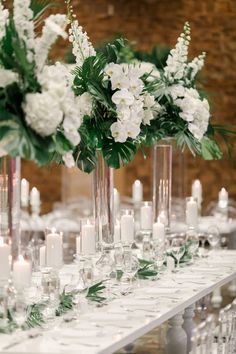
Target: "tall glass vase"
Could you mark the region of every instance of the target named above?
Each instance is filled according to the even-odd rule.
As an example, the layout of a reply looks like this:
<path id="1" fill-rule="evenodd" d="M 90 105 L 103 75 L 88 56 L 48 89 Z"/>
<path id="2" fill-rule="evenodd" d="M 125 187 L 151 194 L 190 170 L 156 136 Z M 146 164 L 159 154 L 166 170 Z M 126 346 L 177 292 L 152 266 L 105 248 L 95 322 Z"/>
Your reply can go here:
<path id="1" fill-rule="evenodd" d="M 9 156 L 4 156 L 0 158 L 0 236 L 5 237 L 10 239 L 12 250 L 12 255 L 14 259 L 17 256 L 20 243 L 20 234 L 19 230 L 20 222 L 20 158 L 12 158 Z"/>
<path id="2" fill-rule="evenodd" d="M 169 140 L 162 142 L 155 145 L 153 151 L 153 203 L 154 221 L 159 220 L 164 223 L 167 233 L 170 229 L 171 205 L 172 174 L 172 147 L 171 140 Z"/>
<path id="3" fill-rule="evenodd" d="M 95 222 L 97 237 L 97 241 L 98 249 L 102 250 L 102 251 L 111 249 L 113 245 L 114 239 L 114 215 L 113 180 L 113 169 L 109 168 L 106 163 L 102 155 L 102 152 L 98 150 L 97 153 L 97 165 L 94 171 L 93 176 L 93 202 Z"/>

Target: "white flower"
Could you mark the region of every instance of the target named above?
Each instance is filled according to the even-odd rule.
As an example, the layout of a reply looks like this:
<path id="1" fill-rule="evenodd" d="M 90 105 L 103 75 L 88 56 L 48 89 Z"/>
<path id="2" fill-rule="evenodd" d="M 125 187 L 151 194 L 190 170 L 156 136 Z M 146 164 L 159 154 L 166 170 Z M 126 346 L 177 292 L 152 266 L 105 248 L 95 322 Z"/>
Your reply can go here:
<path id="1" fill-rule="evenodd" d="M 144 110 L 143 124 L 148 125 L 150 125 L 150 121 L 154 119 L 154 114 L 152 110 L 151 109 L 148 109 Z"/>
<path id="2" fill-rule="evenodd" d="M 140 79 L 133 78 L 135 79 L 131 79 L 129 83 L 129 91 L 136 97 L 138 97 L 141 93 L 144 87 L 143 81 Z"/>
<path id="3" fill-rule="evenodd" d="M 129 82 L 128 77 L 124 76 L 126 75 L 120 74 L 122 75 L 112 75 L 110 79 L 111 81 L 112 86 L 112 90 L 121 89 L 128 89 L 129 87 Z"/>
<path id="4" fill-rule="evenodd" d="M 164 69 L 164 74 L 167 79 L 171 82 L 175 81 L 173 80 L 178 80 L 183 79 L 184 75 L 185 75 L 187 66 L 186 62 L 187 62 L 188 49 L 190 38 L 190 28 L 188 23 L 185 23 L 184 30 L 184 31 L 180 36 L 177 41 L 175 48 L 171 50 L 169 55 L 167 59 L 166 66 Z"/>
<path id="5" fill-rule="evenodd" d="M 68 152 L 62 156 L 62 159 L 66 166 L 66 167 L 70 168 L 75 167 L 75 162 L 74 158 L 72 154 L 72 151 L 70 151 Z"/>
<path id="6" fill-rule="evenodd" d="M 206 56 L 206 53 L 204 52 L 197 57 L 192 60 L 188 65 L 188 69 L 190 72 L 190 79 L 193 81 L 199 71 L 201 70 L 204 65 L 204 61 Z"/>
<path id="7" fill-rule="evenodd" d="M 147 74 L 149 75 L 147 79 L 149 82 L 160 78 L 160 73 L 158 69 L 157 69 L 155 65 L 149 62 L 140 62 L 139 66 L 140 66 L 141 75 L 139 76 L 144 76 L 142 75 Z"/>
<path id="8" fill-rule="evenodd" d="M 64 134 L 67 139 L 75 146 L 77 146 L 79 143 L 81 139 L 80 140 L 80 135 L 76 128 L 76 126 L 73 121 L 73 120 L 67 117 L 68 118 L 65 118 L 63 122 Z"/>
<path id="9" fill-rule="evenodd" d="M 71 23 L 71 27 L 69 31 L 70 36 L 69 37 L 69 41 L 72 42 L 73 47 L 72 51 L 74 55 L 78 66 L 82 66 L 85 59 L 92 56 L 96 55 L 96 53 L 88 37 L 86 32 L 83 32 L 83 30 L 81 26 L 79 26 L 78 21 L 74 21 Z"/>
<path id="10" fill-rule="evenodd" d="M 114 76 L 118 76 L 117 77 L 123 74 L 123 69 L 122 65 L 118 64 L 112 62 L 112 63 L 107 64 L 104 70 L 105 74 L 110 77 Z"/>
<path id="11" fill-rule="evenodd" d="M 144 99 L 144 107 L 147 108 L 152 108 L 155 104 L 155 98 L 154 96 L 149 94 L 150 93 L 146 93 L 143 95 Z"/>
<path id="12" fill-rule="evenodd" d="M 62 36 L 64 39 L 68 36 L 64 30 L 64 29 L 66 25 L 66 16 L 61 14 L 57 14 L 55 15 L 51 15 L 45 20 L 45 24 L 43 28 L 41 37 L 35 39 L 35 60 L 38 72 L 41 71 L 47 59 L 49 50 L 56 40 L 58 36 Z"/>
<path id="13" fill-rule="evenodd" d="M 128 137 L 132 138 L 133 139 L 134 139 L 139 135 L 140 131 L 140 126 L 132 122 L 129 122 L 129 121 L 125 123 L 125 128 L 127 132 Z"/>
<path id="14" fill-rule="evenodd" d="M 176 85 L 173 85 L 167 88 L 167 89 L 166 93 L 171 95 L 171 96 L 173 99 L 174 100 L 178 98 L 184 97 L 185 93 L 185 88 L 184 86 L 179 84 L 174 84 Z"/>
<path id="15" fill-rule="evenodd" d="M 120 106 L 122 107 L 118 107 L 117 110 L 117 116 L 119 120 L 124 121 L 129 119 L 131 114 L 131 112 L 129 108 L 130 107 L 124 106 Z"/>
<path id="16" fill-rule="evenodd" d="M 27 58 L 29 62 L 32 62 L 34 58 L 34 52 L 35 38 L 34 31 L 33 12 L 30 7 L 30 5 L 31 1 L 29 0 L 14 0 L 13 5 L 13 18 L 15 27 L 18 35 L 20 39 L 24 42 L 27 49 Z"/>
<path id="17" fill-rule="evenodd" d="M 62 100 L 64 99 L 69 88 L 68 70 L 67 70 L 65 66 L 59 63 L 54 64 L 56 65 L 44 66 L 42 71 L 38 74 L 38 80 L 40 84 L 43 91 L 45 90 L 50 91 L 52 95 L 54 95 L 56 99 Z"/>
<path id="18" fill-rule="evenodd" d="M 3 7 L 1 0 L 0 1 L 0 41 L 4 38 L 6 31 L 6 26 L 8 22 L 9 15 L 9 11 Z"/>
<path id="19" fill-rule="evenodd" d="M 126 129 L 124 124 L 118 121 L 112 124 L 110 129 L 113 137 L 116 142 L 124 143 L 127 139 L 128 137 Z"/>
<path id="20" fill-rule="evenodd" d="M 89 116 L 91 114 L 93 106 L 93 99 L 90 93 L 86 92 L 80 96 L 76 97 L 76 101 L 77 105 L 78 106 L 82 116 L 87 115 Z"/>
<path id="21" fill-rule="evenodd" d="M 5 87 L 13 83 L 18 81 L 18 74 L 12 71 L 13 70 L 8 70 L 1 68 L 0 69 L 0 87 L 4 88 Z"/>
<path id="22" fill-rule="evenodd" d="M 36 132 L 40 135 L 44 137 L 44 136 L 48 136 L 54 133 L 62 121 L 63 117 L 63 113 L 60 107 L 59 103 L 50 93 L 46 92 L 40 93 L 31 93 L 27 94 L 25 98 L 25 102 L 23 105 L 23 109 L 25 113 L 25 118 L 28 125 Z"/>
<path id="23" fill-rule="evenodd" d="M 112 101 L 117 105 L 125 105 L 129 106 L 133 104 L 134 100 L 134 96 L 126 89 L 121 89 L 123 90 L 117 91 L 115 92 L 112 97 Z"/>

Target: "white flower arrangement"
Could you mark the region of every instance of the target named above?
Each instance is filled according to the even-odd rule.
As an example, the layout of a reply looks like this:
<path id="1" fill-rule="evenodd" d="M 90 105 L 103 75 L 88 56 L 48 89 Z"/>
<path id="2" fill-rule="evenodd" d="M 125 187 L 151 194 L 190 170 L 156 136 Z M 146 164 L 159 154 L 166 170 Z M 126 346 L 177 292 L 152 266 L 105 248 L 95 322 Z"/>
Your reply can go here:
<path id="1" fill-rule="evenodd" d="M 9 13 L 8 9 L 5 9 L 2 4 L 1 0 L 0 1 L 0 42 L 5 35 L 7 22 L 8 22 L 9 14 Z"/>

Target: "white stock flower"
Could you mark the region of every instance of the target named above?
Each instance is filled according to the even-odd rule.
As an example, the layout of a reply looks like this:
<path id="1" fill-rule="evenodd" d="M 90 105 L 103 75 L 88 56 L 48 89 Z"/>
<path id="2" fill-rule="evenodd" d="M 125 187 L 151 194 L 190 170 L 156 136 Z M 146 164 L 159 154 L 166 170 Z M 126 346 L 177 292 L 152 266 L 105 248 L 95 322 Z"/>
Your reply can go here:
<path id="1" fill-rule="evenodd" d="M 198 72 L 202 69 L 204 65 L 204 61 L 206 56 L 206 53 L 204 52 L 197 57 L 192 60 L 188 65 L 188 69 L 190 72 L 190 80 L 193 80 L 196 76 Z"/>
<path id="2" fill-rule="evenodd" d="M 73 156 L 72 151 L 70 151 L 68 152 L 62 156 L 62 159 L 66 166 L 66 167 L 70 168 L 75 167 L 75 161 Z"/>
<path id="3" fill-rule="evenodd" d="M 86 58 L 96 55 L 96 53 L 88 37 L 86 32 L 83 32 L 83 28 L 79 25 L 77 20 L 71 23 L 71 27 L 69 30 L 69 40 L 72 44 L 73 46 L 72 52 L 75 57 L 77 65 L 82 66 Z"/>
<path id="4" fill-rule="evenodd" d="M 188 49 L 190 38 L 190 28 L 188 23 L 185 23 L 184 30 L 183 32 L 178 39 L 175 48 L 171 50 L 169 55 L 167 59 L 166 66 L 164 69 L 164 74 L 167 79 L 171 82 L 172 82 L 176 79 L 178 80 L 183 79 L 184 76 L 186 71 L 187 66 L 186 62 L 187 62 Z"/>
<path id="5" fill-rule="evenodd" d="M 0 68 L 0 87 L 4 88 L 5 87 L 13 83 L 18 81 L 18 74 L 12 71 L 13 70 L 8 70 L 6 69 Z"/>
<path id="6" fill-rule="evenodd" d="M 46 92 L 40 93 L 28 93 L 25 98 L 25 102 L 23 105 L 23 109 L 25 113 L 25 118 L 28 125 L 36 132 L 40 135 L 44 137 L 44 136 L 48 136 L 54 133 L 62 121 L 63 117 L 63 113 L 61 109 L 58 101 L 50 93 Z"/>
<path id="7" fill-rule="evenodd" d="M 30 7 L 31 1 L 29 0 L 14 0 L 13 5 L 13 18 L 15 27 L 18 35 L 20 39 L 24 42 L 27 49 L 27 58 L 29 62 L 32 62 L 34 58 L 34 54 L 35 38 L 34 31 L 33 12 Z"/>
<path id="8" fill-rule="evenodd" d="M 6 31 L 6 26 L 8 22 L 9 14 L 9 13 L 8 9 L 5 9 L 2 4 L 1 0 L 0 1 L 0 41 L 4 38 Z"/>
<path id="9" fill-rule="evenodd" d="M 127 89 L 124 89 L 117 91 L 113 94 L 112 99 L 113 102 L 118 106 L 126 105 L 129 106 L 133 104 L 134 102 L 134 97 Z"/>
<path id="10" fill-rule="evenodd" d="M 184 86 L 179 84 L 174 84 L 176 85 L 173 85 L 167 88 L 166 93 L 170 95 L 173 99 L 174 100 L 178 98 L 184 97 L 185 93 L 185 88 Z"/>
<path id="11" fill-rule="evenodd" d="M 64 39 L 67 38 L 67 35 L 64 29 L 65 29 L 66 23 L 66 15 L 60 14 L 54 14 L 56 15 L 51 15 L 45 20 L 45 24 L 43 28 L 41 37 L 35 39 L 35 59 L 37 70 L 39 73 L 41 71 L 47 59 L 49 50 L 59 36 L 62 36 Z"/>
<path id="12" fill-rule="evenodd" d="M 116 142 L 124 143 L 127 139 L 128 137 L 125 125 L 119 121 L 112 124 L 110 129 L 113 137 Z"/>

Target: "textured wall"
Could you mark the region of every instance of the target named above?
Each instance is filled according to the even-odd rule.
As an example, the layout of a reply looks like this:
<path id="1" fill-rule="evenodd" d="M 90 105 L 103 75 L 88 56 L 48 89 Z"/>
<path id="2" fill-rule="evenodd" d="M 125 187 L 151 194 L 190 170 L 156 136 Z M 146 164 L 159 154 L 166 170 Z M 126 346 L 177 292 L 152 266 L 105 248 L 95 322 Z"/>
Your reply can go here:
<path id="1" fill-rule="evenodd" d="M 203 74 L 206 87 L 211 96 L 213 118 L 214 122 L 234 123 L 236 111 L 235 91 L 236 87 L 236 73 L 235 69 L 236 55 L 236 0 L 230 0 L 102 0 L 90 0 L 82 1 L 74 0 L 72 2 L 77 11 L 81 23 L 86 29 L 93 42 L 98 43 L 117 33 L 122 33 L 129 39 L 135 41 L 140 49 L 149 49 L 157 43 L 173 46 L 179 33 L 182 29 L 183 23 L 188 19 L 192 28 L 192 42 L 190 54 L 195 55 L 204 50 L 208 53 L 206 64 Z M 206 162 L 188 156 L 188 177 L 189 183 L 193 178 L 200 177 L 204 184 L 205 202 L 215 198 L 219 189 L 222 185 L 226 186 L 232 196 L 236 199 L 236 170 L 226 158 L 219 162 Z M 45 202 L 45 210 L 49 208 L 51 203 L 59 198 L 60 186 L 59 169 L 52 168 L 48 170 L 41 169 L 33 176 L 34 169 L 31 164 L 24 163 L 23 175 L 34 179 L 34 183 L 39 186 L 42 191 Z M 125 193 L 130 193 L 130 186 L 133 180 L 138 177 L 145 182 L 145 194 L 148 198 L 150 194 L 150 159 L 144 161 L 139 153 L 134 162 L 130 164 L 122 175 L 126 177 L 126 182 L 123 186 Z M 63 56 L 65 43 L 61 42 L 54 48 L 53 55 Z M 63 9 L 64 4 L 63 0 L 58 0 L 61 4 Z M 108 13 L 114 10 L 114 14 L 110 17 Z"/>

